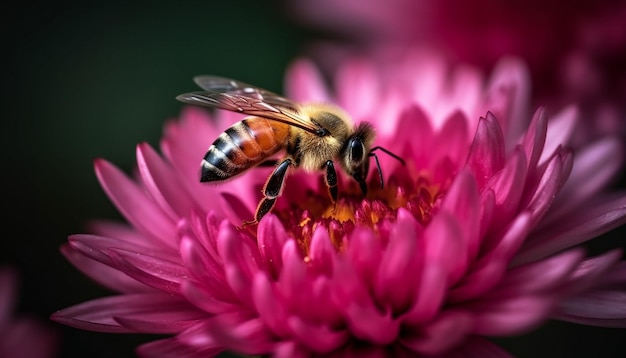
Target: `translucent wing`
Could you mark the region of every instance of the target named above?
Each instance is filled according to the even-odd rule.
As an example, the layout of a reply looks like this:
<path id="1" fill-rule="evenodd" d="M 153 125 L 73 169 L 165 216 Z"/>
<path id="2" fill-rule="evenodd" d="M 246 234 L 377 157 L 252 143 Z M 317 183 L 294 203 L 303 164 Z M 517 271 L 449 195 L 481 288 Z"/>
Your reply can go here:
<path id="1" fill-rule="evenodd" d="M 232 79 L 214 76 L 199 76 L 194 79 L 196 83 L 206 91 L 191 92 L 176 96 L 178 100 L 186 103 L 218 108 L 235 112 L 262 117 L 292 125 L 319 135 L 324 131 L 320 126 L 315 124 L 306 116 L 301 114 L 298 105 L 290 100 L 272 92 Z"/>

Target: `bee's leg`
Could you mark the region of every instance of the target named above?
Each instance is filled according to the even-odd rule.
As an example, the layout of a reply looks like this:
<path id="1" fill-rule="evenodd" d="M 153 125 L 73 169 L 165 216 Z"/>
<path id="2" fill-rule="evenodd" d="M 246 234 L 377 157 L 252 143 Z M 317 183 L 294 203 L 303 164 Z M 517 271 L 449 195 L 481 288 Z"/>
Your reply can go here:
<path id="1" fill-rule="evenodd" d="M 274 170 L 266 182 L 263 189 L 264 198 L 259 203 L 256 210 L 254 221 L 244 221 L 243 225 L 244 227 L 248 225 L 257 224 L 261 219 L 265 215 L 274 207 L 277 197 L 281 194 L 284 183 L 285 176 L 288 168 L 293 163 L 291 159 L 287 158 L 281 162 Z"/>
<path id="2" fill-rule="evenodd" d="M 258 167 L 272 167 L 277 165 L 278 163 L 278 161 L 276 160 L 266 160 L 258 165 Z"/>
<path id="3" fill-rule="evenodd" d="M 325 183 L 327 187 L 330 197 L 334 207 L 333 210 L 335 210 L 338 196 L 338 185 L 337 174 L 332 160 L 328 160 L 324 165 L 326 170 L 325 177 Z"/>

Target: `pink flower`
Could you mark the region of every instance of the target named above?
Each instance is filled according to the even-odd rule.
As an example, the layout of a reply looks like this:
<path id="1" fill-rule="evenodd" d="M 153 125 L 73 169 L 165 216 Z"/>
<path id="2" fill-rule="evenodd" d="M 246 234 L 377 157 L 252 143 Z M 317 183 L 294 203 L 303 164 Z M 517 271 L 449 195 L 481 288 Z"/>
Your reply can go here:
<path id="1" fill-rule="evenodd" d="M 57 334 L 52 329 L 36 318 L 29 315 L 16 315 L 15 312 L 18 295 L 18 273 L 14 268 L 6 266 L 0 268 L 0 357 L 13 358 L 46 358 L 56 356 L 58 339 Z"/>
<path id="2" fill-rule="evenodd" d="M 548 101 L 560 105 L 577 102 L 581 110 L 594 120 L 581 121 L 581 138 L 619 131 L 626 136 L 626 128 L 622 124 L 625 111 L 626 91 L 626 54 L 626 0 L 600 1 L 581 0 L 521 1 L 479 0 L 469 1 L 447 0 L 438 1 L 398 0 L 385 1 L 327 0 L 313 2 L 301 0 L 289 3 L 291 12 L 299 24 L 339 35 L 343 42 L 318 39 L 312 46 L 314 55 L 333 69 L 343 57 L 354 52 L 365 53 L 383 63 L 394 62 L 397 57 L 405 54 L 407 48 L 427 48 L 439 51 L 455 63 L 469 63 L 485 70 L 491 68 L 503 56 L 518 56 L 529 64 L 538 104 L 544 104 Z"/>
<path id="3" fill-rule="evenodd" d="M 573 153 L 567 147 L 578 116 L 576 108 L 565 108 L 549 119 L 542 108 L 528 114 L 529 85 L 524 65 L 515 60 L 501 61 L 488 81 L 468 66 L 449 71 L 437 58 L 416 56 L 396 66 L 396 76 L 380 75 L 371 63 L 355 59 L 344 64 L 334 78 L 335 88 L 332 97 L 316 67 L 306 60 L 298 61 L 288 70 L 286 93 L 295 100 L 336 101 L 358 122 L 370 121 L 377 130 L 376 143 L 402 156 L 407 166 L 381 153 L 379 157 L 386 184 L 382 189 L 376 174 L 370 172 L 367 198 L 362 197 L 357 183 L 340 173 L 339 198 L 335 212 L 320 176 L 292 172 L 274 210 L 256 226 L 237 229 L 243 220 L 251 219 L 269 168 L 257 168 L 226 184 L 209 186 L 199 183 L 199 163 L 213 139 L 241 116 L 224 111 L 212 116 L 197 108 L 186 108 L 180 121 L 168 122 L 161 145 L 162 155 L 145 143 L 137 146 L 137 176 L 130 178 L 106 160 L 98 159 L 94 166 L 102 187 L 129 223 L 97 222 L 89 234 L 73 235 L 61 251 L 81 271 L 120 294 L 86 302 L 54 313 L 52 319 L 78 328 L 102 332 L 167 334 L 171 336 L 138 347 L 141 356 L 203 357 L 227 350 L 245 354 L 302 357 L 314 354 L 337 356 L 406 356 L 461 353 L 470 356 L 509 356 L 487 338 L 519 334 L 534 329 L 550 318 L 603 326 L 626 326 L 622 302 L 626 266 L 618 249 L 590 258 L 579 245 L 625 222 L 626 196 L 603 191 L 620 167 L 620 142 L 607 136 Z"/>

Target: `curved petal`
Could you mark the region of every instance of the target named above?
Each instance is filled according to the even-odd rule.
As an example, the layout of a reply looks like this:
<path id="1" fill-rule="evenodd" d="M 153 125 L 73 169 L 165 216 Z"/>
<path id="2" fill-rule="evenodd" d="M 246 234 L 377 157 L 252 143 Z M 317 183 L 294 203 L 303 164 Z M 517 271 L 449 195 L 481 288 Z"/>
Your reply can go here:
<path id="1" fill-rule="evenodd" d="M 153 288 L 145 285 L 127 275 L 116 268 L 109 266 L 94 259 L 86 256 L 78 251 L 74 250 L 70 245 L 66 244 L 61 247 L 61 252 L 67 260 L 87 276 L 104 286 L 121 293 L 130 293 L 153 292 Z"/>
<path id="2" fill-rule="evenodd" d="M 151 316 L 161 314 L 172 314 L 176 316 L 176 312 L 188 312 L 193 307 L 179 297 L 160 293 L 158 294 L 133 294 L 113 296 L 88 301 L 56 312 L 51 315 L 52 320 L 77 328 L 99 332 L 122 333 L 129 333 L 136 332 L 131 328 L 124 326 L 117 321 L 116 317 L 136 317 Z"/>
<path id="3" fill-rule="evenodd" d="M 167 338 L 143 344 L 137 348 L 137 353 L 139 357 L 146 358 L 202 358 L 213 357 L 219 353 L 224 349 L 218 348 L 196 349 L 195 347 L 191 347 L 182 343 L 176 338 Z"/>
<path id="4" fill-rule="evenodd" d="M 136 152 L 137 164 L 144 186 L 161 209 L 174 221 L 178 219 L 178 217 L 187 215 L 194 206 L 193 197 L 186 192 L 184 187 L 180 185 L 173 168 L 159 156 L 153 148 L 148 143 L 142 143 L 137 146 Z"/>
<path id="5" fill-rule="evenodd" d="M 416 335 L 404 337 L 400 338 L 400 343 L 415 352 L 431 355 L 442 353 L 452 348 L 463 341 L 471 332 L 473 325 L 473 319 L 470 313 L 460 310 L 447 310 L 442 313 L 435 319 L 421 329 Z"/>
<path id="6" fill-rule="evenodd" d="M 101 185 L 111 200 L 126 219 L 131 222 L 133 226 L 155 238 L 165 247 L 174 248 L 176 243 L 172 238 L 176 238 L 176 228 L 175 224 L 169 216 L 150 198 L 146 194 L 140 187 L 125 176 L 121 171 L 105 160 L 99 159 L 95 161 L 95 167 L 96 173 Z"/>
<path id="7" fill-rule="evenodd" d="M 489 179 L 504 166 L 505 160 L 505 151 L 502 130 L 497 119 L 490 113 L 486 117 L 479 120 L 478 125 L 467 159 L 466 164 L 474 174 L 478 185 L 481 190 Z"/>

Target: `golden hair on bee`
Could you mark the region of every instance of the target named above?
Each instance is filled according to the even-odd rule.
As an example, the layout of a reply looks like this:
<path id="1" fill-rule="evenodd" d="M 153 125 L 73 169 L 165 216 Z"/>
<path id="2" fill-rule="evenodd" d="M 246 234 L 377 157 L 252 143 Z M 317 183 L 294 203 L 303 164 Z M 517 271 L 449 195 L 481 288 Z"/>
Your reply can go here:
<path id="1" fill-rule="evenodd" d="M 355 126 L 350 116 L 338 106 L 326 103 L 297 103 L 271 92 L 231 79 L 214 76 L 200 76 L 193 79 L 204 91 L 185 93 L 176 98 L 182 102 L 222 109 L 249 115 L 226 130 L 210 145 L 201 163 L 200 182 L 218 182 L 228 180 L 256 166 L 272 163 L 269 159 L 282 150 L 286 154 L 276 164 L 263 189 L 263 197 L 257 207 L 254 219 L 243 224 L 255 224 L 274 207 L 277 198 L 281 195 L 288 169 L 297 168 L 309 172 L 323 172 L 331 202 L 336 203 L 338 195 L 338 180 L 334 162 L 338 161 L 342 169 L 358 183 L 365 197 L 367 190 L 365 180 L 369 170 L 370 157 L 375 159 L 382 187 L 383 178 L 375 151 L 381 150 L 404 164 L 403 159 L 381 147 L 372 148 L 376 132 L 371 124 L 363 122 Z"/>

